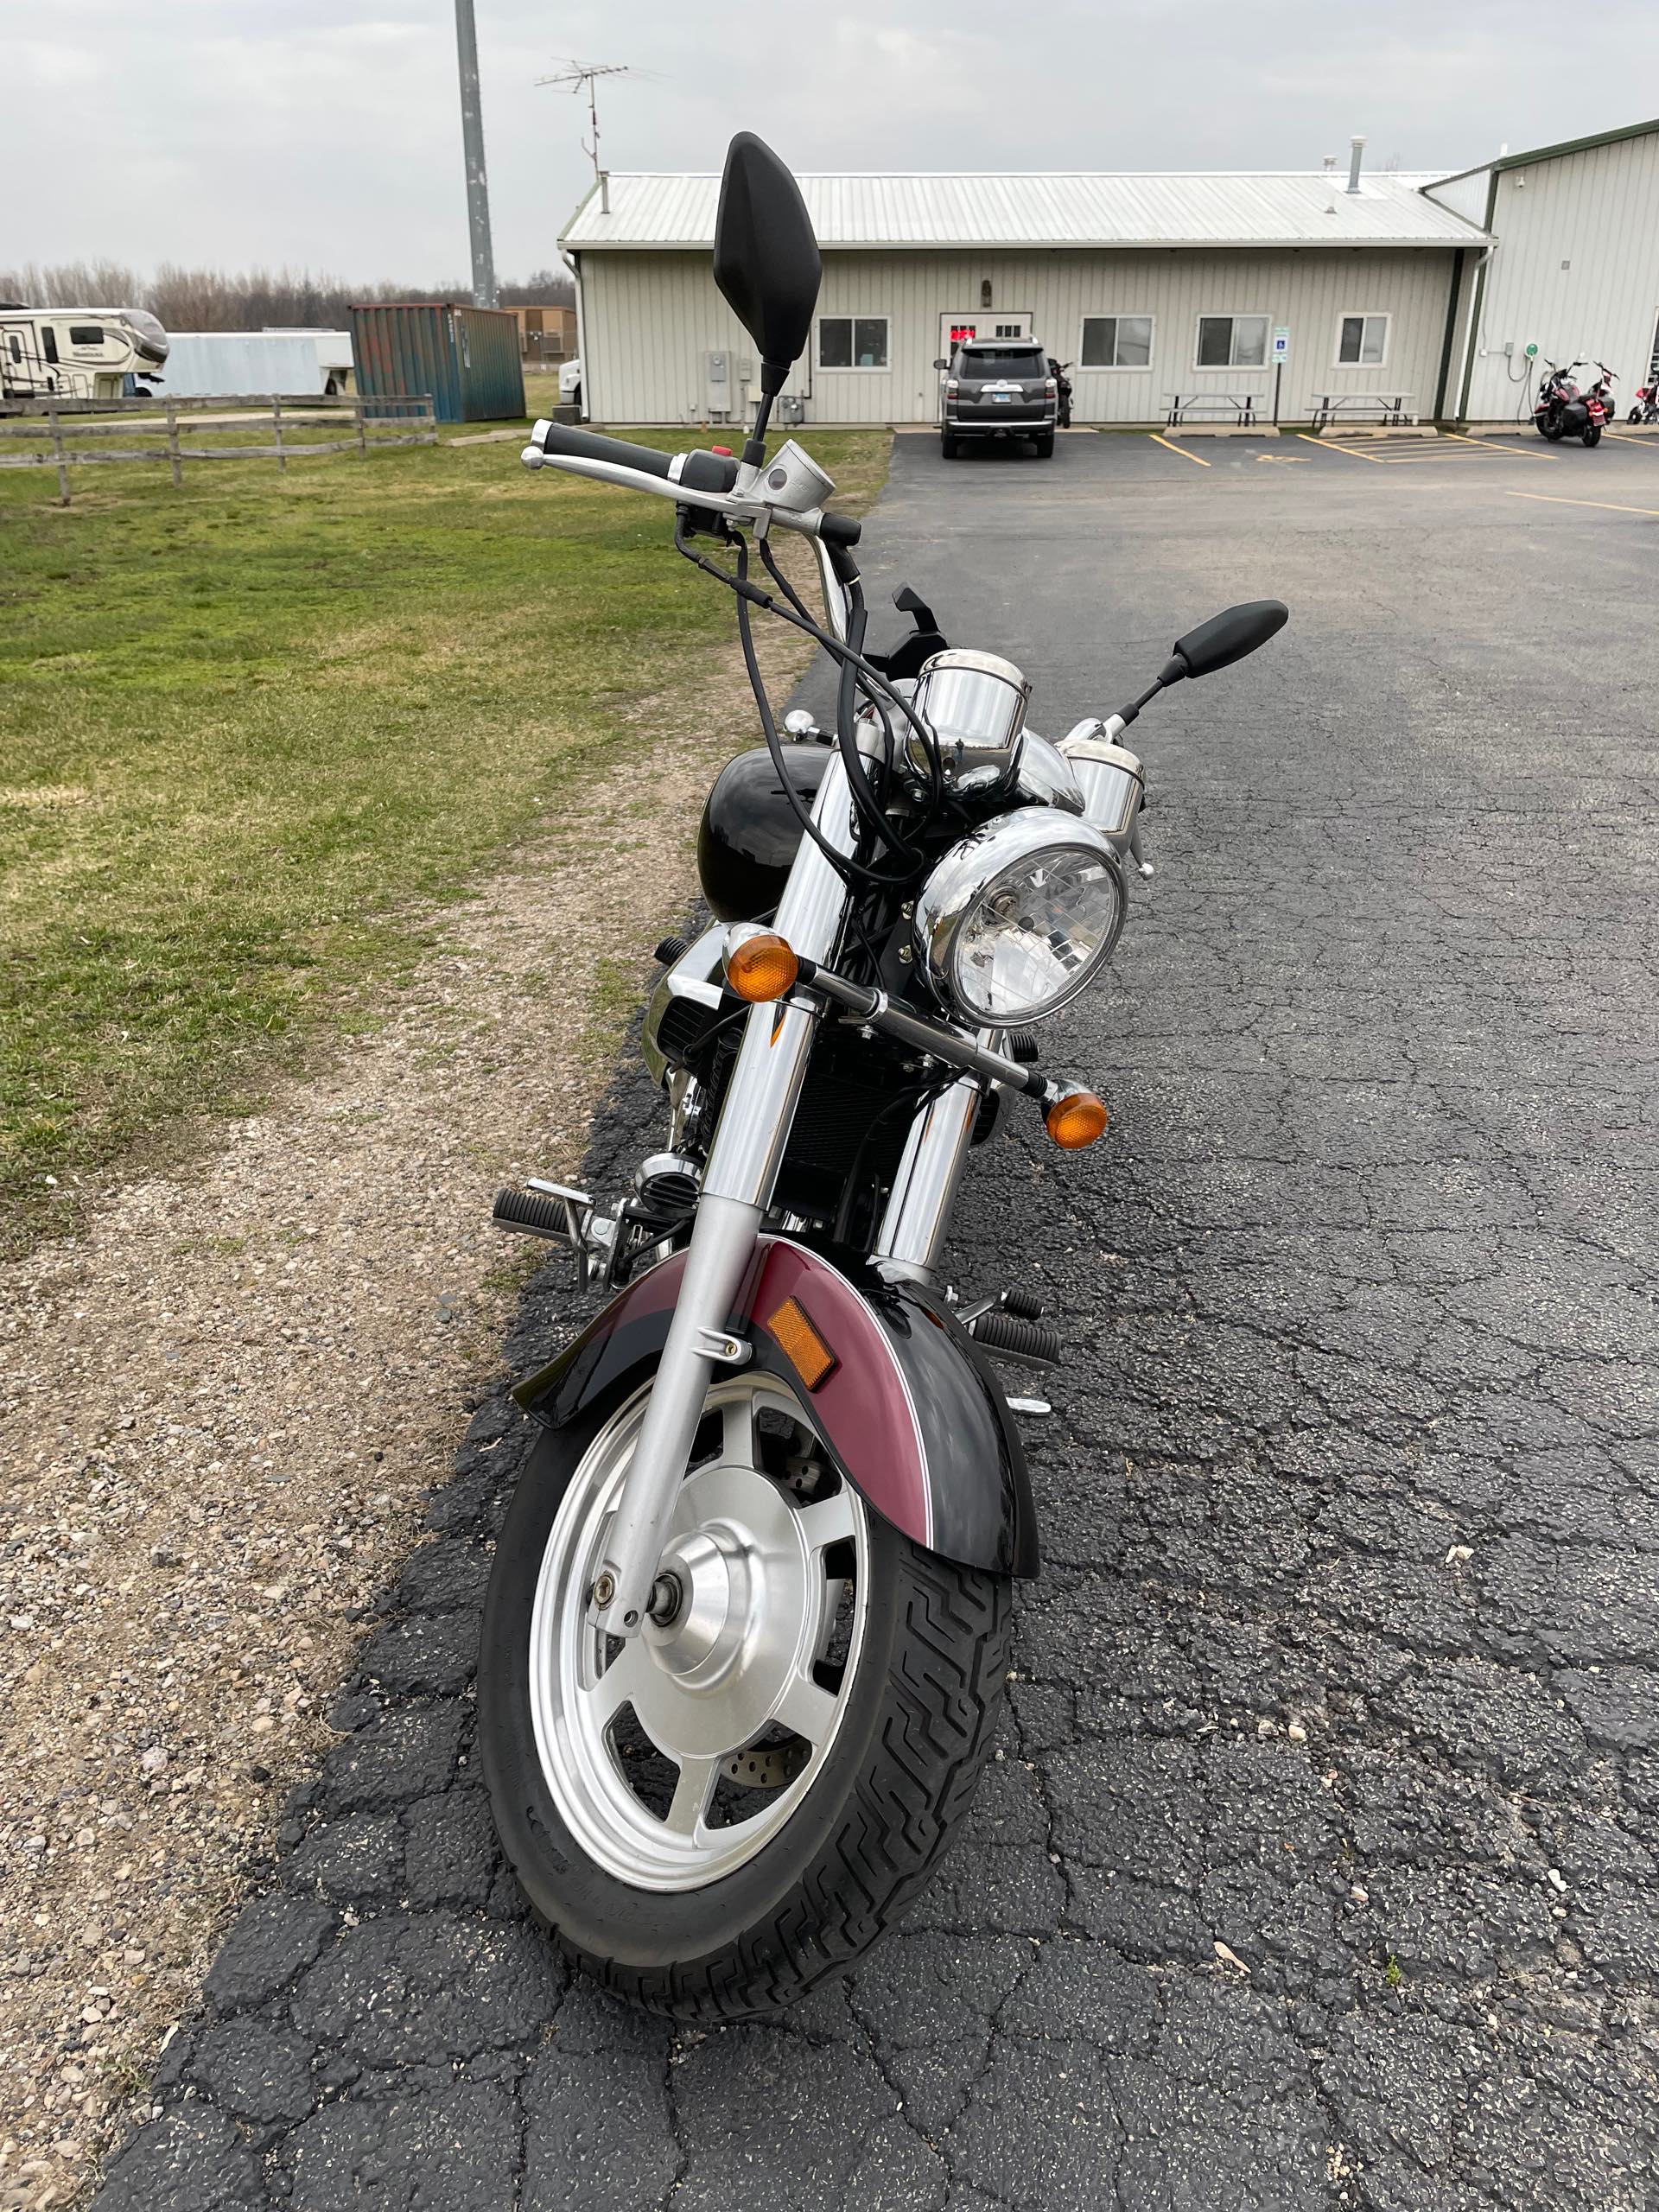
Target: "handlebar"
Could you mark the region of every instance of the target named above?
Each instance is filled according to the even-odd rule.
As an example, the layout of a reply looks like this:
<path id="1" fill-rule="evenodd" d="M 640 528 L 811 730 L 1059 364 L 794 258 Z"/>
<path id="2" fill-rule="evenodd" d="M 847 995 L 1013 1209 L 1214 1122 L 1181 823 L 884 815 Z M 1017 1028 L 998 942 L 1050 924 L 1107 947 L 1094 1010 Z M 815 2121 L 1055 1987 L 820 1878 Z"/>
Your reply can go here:
<path id="1" fill-rule="evenodd" d="M 541 442 L 541 451 L 550 458 L 595 461 L 632 468 L 683 486 L 688 491 L 730 493 L 737 478 L 738 464 L 734 457 L 700 449 L 673 456 L 652 448 L 589 432 L 572 426 L 549 422 Z"/>
<path id="2" fill-rule="evenodd" d="M 537 423 L 521 458 L 532 470 L 549 464 L 632 489 L 657 493 L 689 506 L 705 507 L 745 524 L 767 513 L 776 524 L 815 537 L 832 550 L 849 549 L 859 543 L 861 525 L 851 518 L 824 512 L 818 503 L 833 485 L 798 448 L 791 464 L 788 448 L 760 470 L 746 470 L 731 454 L 696 449 L 672 455 L 654 448 L 546 420 Z"/>

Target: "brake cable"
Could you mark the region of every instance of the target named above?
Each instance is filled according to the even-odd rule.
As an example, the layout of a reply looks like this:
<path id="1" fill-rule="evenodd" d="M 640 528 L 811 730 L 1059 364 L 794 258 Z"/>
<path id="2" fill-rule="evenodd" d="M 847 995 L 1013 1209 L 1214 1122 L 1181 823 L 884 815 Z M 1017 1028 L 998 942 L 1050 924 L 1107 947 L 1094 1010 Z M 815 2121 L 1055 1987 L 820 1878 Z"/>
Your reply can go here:
<path id="1" fill-rule="evenodd" d="M 749 607 L 759 606 L 813 638 L 846 671 L 857 671 L 874 691 L 884 695 L 913 727 L 936 764 L 938 748 L 933 733 L 860 652 L 805 615 L 798 613 L 747 581 L 747 543 L 739 533 L 725 532 L 737 550 L 738 569 L 734 574 L 698 552 L 686 540 L 688 517 L 683 510 L 676 512 L 675 547 L 696 567 L 733 591 L 738 601 L 738 627 L 747 671 L 757 703 L 764 734 L 785 798 L 804 830 L 846 882 L 860 879 L 873 885 L 899 888 L 913 880 L 925 861 L 917 855 L 912 866 L 899 871 L 883 871 L 837 851 L 818 830 L 791 781 L 754 647 Z M 860 783 L 875 814 L 879 833 L 895 852 L 913 853 L 887 823 L 859 761 L 856 779 L 849 775 L 855 804 Z M 843 757 L 854 734 L 849 729 L 842 737 Z"/>

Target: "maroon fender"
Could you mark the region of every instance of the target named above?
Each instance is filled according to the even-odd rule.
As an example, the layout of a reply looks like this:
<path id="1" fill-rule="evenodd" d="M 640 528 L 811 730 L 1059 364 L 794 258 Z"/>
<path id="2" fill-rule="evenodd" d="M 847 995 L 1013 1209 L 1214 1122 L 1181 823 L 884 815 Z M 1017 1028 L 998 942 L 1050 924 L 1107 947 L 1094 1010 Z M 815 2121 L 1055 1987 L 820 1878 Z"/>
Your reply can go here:
<path id="1" fill-rule="evenodd" d="M 787 1382 L 811 1414 L 837 1467 L 880 1516 L 922 1547 L 962 1564 L 1026 1577 L 1038 1572 L 1039 1551 L 1028 1468 L 1005 1400 L 982 1352 L 944 1306 L 913 1284 L 888 1282 L 856 1255 L 832 1260 L 790 1238 L 762 1236 L 728 1325 L 751 1344 L 753 1365 Z M 684 1255 L 673 1255 L 628 1287 L 552 1362 L 517 1387 L 512 1395 L 537 1421 L 560 1427 L 602 1399 L 645 1380 L 661 1352 L 680 1287 Z M 784 1346 L 800 1315 L 835 1363 L 811 1386 Z"/>

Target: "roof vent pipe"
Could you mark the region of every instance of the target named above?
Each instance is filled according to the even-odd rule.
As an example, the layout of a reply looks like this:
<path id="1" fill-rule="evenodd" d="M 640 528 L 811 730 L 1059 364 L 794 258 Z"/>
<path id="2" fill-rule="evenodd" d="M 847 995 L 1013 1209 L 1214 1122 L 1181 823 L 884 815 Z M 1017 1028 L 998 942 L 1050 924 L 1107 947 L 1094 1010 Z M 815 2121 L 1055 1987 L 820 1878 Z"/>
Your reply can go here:
<path id="1" fill-rule="evenodd" d="M 1355 135 L 1351 140 L 1351 160 L 1347 191 L 1351 194 L 1359 193 L 1362 159 L 1366 140 L 1363 135 Z"/>
<path id="2" fill-rule="evenodd" d="M 601 169 L 599 174 L 600 198 L 600 212 L 604 214 L 610 213 L 609 188 L 609 171 Z"/>

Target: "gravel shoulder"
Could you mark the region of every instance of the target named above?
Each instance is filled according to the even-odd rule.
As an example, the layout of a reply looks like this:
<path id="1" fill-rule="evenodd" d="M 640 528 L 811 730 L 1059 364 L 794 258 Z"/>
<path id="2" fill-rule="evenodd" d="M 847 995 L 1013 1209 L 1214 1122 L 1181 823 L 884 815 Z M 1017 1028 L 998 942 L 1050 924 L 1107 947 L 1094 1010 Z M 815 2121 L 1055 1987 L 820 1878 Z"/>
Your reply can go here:
<path id="1" fill-rule="evenodd" d="M 531 1171 L 572 1175 L 655 939 L 692 894 L 690 822 L 750 709 L 735 649 L 693 657 L 682 687 L 632 709 L 639 741 L 556 832 L 527 846 L 469 902 L 429 916 L 430 953 L 319 1071 L 280 1084 L 258 1115 L 228 1125 L 188 1169 L 129 1186 L 101 1208 L 80 1238 L 48 1244 L 0 1272 L 0 1463 L 7 1541 L 0 1559 L 0 1755 L 10 1781 L 0 1828 L 0 2207 L 63 2205 L 85 2186 L 123 2103 L 149 2079 L 168 2023 L 190 2008 L 232 1904 L 271 1849 L 286 1790 L 332 1738 L 327 1712 L 368 1605 L 410 1544 L 425 1492 L 446 1472 L 473 1407 L 500 1366 L 499 1341 L 526 1273 L 524 1250 L 488 1225 L 493 1187 Z M 785 690 L 803 657 L 788 635 L 766 640 L 771 676 Z"/>

